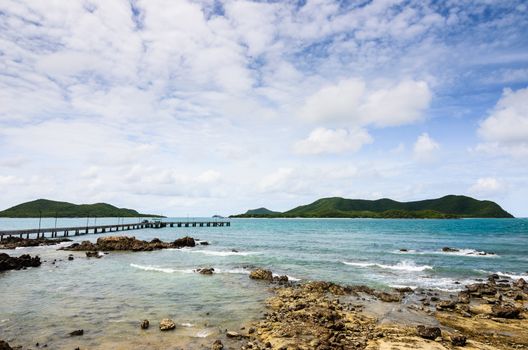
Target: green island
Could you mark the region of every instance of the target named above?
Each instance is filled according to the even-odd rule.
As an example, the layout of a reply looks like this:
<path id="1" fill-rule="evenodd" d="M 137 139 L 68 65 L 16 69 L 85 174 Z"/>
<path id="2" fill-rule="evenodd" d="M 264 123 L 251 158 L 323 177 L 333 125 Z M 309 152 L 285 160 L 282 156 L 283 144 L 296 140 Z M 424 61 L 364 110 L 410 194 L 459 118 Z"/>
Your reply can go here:
<path id="1" fill-rule="evenodd" d="M 106 203 L 86 204 L 76 204 L 65 202 L 56 201 L 44 199 L 37 200 L 28 202 L 17 205 L 0 212 L 0 217 L 17 218 L 52 217 L 105 217 L 163 217 L 159 215 L 145 214 L 140 213 L 133 209 L 119 208 Z"/>
<path id="2" fill-rule="evenodd" d="M 478 200 L 467 196 L 457 195 L 448 195 L 441 198 L 407 202 L 400 202 L 386 198 L 375 200 L 347 199 L 338 197 L 322 198 L 310 204 L 300 206 L 284 212 L 277 212 L 262 208 L 250 210 L 243 214 L 229 216 L 235 218 L 354 218 L 401 218 L 434 219 L 479 218 L 514 218 L 511 214 L 500 207 L 497 203 L 487 200 Z"/>

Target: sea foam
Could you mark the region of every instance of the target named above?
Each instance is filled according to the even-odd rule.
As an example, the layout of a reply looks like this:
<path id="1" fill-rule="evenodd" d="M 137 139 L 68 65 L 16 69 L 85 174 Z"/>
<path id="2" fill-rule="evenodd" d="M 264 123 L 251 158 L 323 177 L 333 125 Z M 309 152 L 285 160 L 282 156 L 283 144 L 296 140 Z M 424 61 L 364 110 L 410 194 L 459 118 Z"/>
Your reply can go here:
<path id="1" fill-rule="evenodd" d="M 393 265 L 388 265 L 376 263 L 364 262 L 351 262 L 343 261 L 344 264 L 357 267 L 364 268 L 374 267 L 398 271 L 413 272 L 418 272 L 433 269 L 433 267 L 428 265 L 417 265 L 411 261 L 402 261 L 397 264 Z"/>

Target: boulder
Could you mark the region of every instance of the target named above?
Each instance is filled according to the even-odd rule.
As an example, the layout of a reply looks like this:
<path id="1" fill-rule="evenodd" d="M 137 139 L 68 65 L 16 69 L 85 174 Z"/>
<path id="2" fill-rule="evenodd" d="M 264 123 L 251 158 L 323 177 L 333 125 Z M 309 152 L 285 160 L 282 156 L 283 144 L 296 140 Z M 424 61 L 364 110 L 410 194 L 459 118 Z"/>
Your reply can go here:
<path id="1" fill-rule="evenodd" d="M 422 325 L 418 325 L 416 328 L 418 336 L 419 336 L 425 339 L 433 340 L 440 336 L 441 336 L 441 332 L 440 328 L 436 327 L 431 327 Z"/>
<path id="2" fill-rule="evenodd" d="M 0 253 L 0 271 L 17 270 L 24 269 L 28 267 L 37 267 L 41 265 L 40 257 L 37 256 L 33 257 L 27 254 L 24 254 L 18 257 L 12 257 L 4 253 Z"/>
<path id="3" fill-rule="evenodd" d="M 522 309 L 518 307 L 505 305 L 494 305 L 491 310 L 491 312 L 492 316 L 500 318 L 513 319 L 519 318 L 520 315 L 522 311 Z"/>
<path id="4" fill-rule="evenodd" d="M 441 301 L 437 303 L 436 308 L 438 311 L 451 310 L 455 309 L 456 305 L 457 305 L 457 301 L 449 300 L 444 300 L 446 301 Z"/>
<path id="5" fill-rule="evenodd" d="M 272 271 L 259 268 L 258 268 L 250 272 L 249 278 L 250 277 L 251 279 L 264 280 L 271 281 L 273 280 L 273 276 Z"/>
<path id="6" fill-rule="evenodd" d="M 459 249 L 447 247 L 443 247 L 442 250 L 444 252 L 459 252 Z"/>
<path id="7" fill-rule="evenodd" d="M 85 251 L 86 257 L 91 258 L 100 258 L 103 256 L 97 251 L 87 251 L 86 253 Z"/>
<path id="8" fill-rule="evenodd" d="M 13 350 L 7 342 L 0 340 L 0 350 Z"/>
<path id="9" fill-rule="evenodd" d="M 273 281 L 281 283 L 285 283 L 288 282 L 289 279 L 287 275 L 280 275 L 282 276 L 277 276 L 273 277 Z"/>
<path id="10" fill-rule="evenodd" d="M 221 341 L 217 339 L 213 344 L 211 348 L 211 350 L 223 350 L 224 348 L 224 347 Z"/>
<path id="11" fill-rule="evenodd" d="M 523 278 L 521 278 L 519 279 L 513 283 L 513 286 L 520 289 L 524 289 L 528 284 Z"/>
<path id="12" fill-rule="evenodd" d="M 172 244 L 174 248 L 191 247 L 195 247 L 196 244 L 194 239 L 191 237 L 185 236 L 187 237 L 180 238 L 175 240 Z"/>
<path id="13" fill-rule="evenodd" d="M 82 329 L 78 329 L 80 330 L 76 330 L 69 333 L 70 336 L 82 336 L 84 334 L 84 330 Z"/>
<path id="14" fill-rule="evenodd" d="M 148 329 L 150 324 L 149 325 L 149 321 L 146 319 L 142 321 L 140 325 L 140 328 L 143 329 Z"/>
<path id="15" fill-rule="evenodd" d="M 194 271 L 204 275 L 212 275 L 214 272 L 215 271 L 214 268 L 200 268 Z"/>
<path id="16" fill-rule="evenodd" d="M 454 334 L 450 337 L 452 345 L 457 346 L 465 346 L 467 341 L 467 340 L 466 336 L 458 334 Z"/>
<path id="17" fill-rule="evenodd" d="M 470 302 L 470 293 L 467 291 L 460 291 L 458 295 L 458 303 L 467 304 L 471 303 Z"/>
<path id="18" fill-rule="evenodd" d="M 382 301 L 387 302 L 399 302 L 403 299 L 402 298 L 400 294 L 396 294 L 383 292 L 377 292 L 376 291 L 375 296 Z"/>
<path id="19" fill-rule="evenodd" d="M 173 320 L 169 319 L 162 319 L 159 324 L 159 327 L 161 331 L 165 331 L 172 330 L 176 328 L 176 325 Z"/>

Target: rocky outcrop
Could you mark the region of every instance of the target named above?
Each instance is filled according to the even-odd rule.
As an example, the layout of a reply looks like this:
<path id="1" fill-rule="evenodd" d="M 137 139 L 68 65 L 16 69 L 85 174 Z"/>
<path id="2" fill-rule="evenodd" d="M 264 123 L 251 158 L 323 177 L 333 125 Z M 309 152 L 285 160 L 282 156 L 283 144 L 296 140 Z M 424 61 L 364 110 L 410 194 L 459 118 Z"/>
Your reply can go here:
<path id="1" fill-rule="evenodd" d="M 256 269 L 252 271 L 251 270 L 249 277 L 252 279 L 260 280 L 273 281 L 273 276 L 272 271 L 259 268 Z"/>
<path id="2" fill-rule="evenodd" d="M 22 255 L 18 257 L 11 257 L 7 254 L 3 253 L 0 253 L 0 272 L 10 270 L 17 270 L 24 269 L 30 267 L 37 267 L 41 265 L 40 257 L 37 256 L 33 257 L 27 254 Z"/>
<path id="3" fill-rule="evenodd" d="M 42 246 L 55 245 L 64 242 L 68 242 L 72 239 L 64 238 L 49 239 L 47 238 L 30 239 L 15 237 L 5 237 L 0 243 L 0 249 L 13 249 L 21 247 L 29 247 Z"/>
<path id="4" fill-rule="evenodd" d="M 160 321 L 159 326 L 159 327 L 161 331 L 165 331 L 172 330 L 176 328 L 176 325 L 173 320 L 169 319 L 164 319 Z"/>
<path id="5" fill-rule="evenodd" d="M 13 350 L 12 346 L 11 348 L 10 346 L 7 342 L 0 340 L 0 350 Z"/>
<path id="6" fill-rule="evenodd" d="M 500 318 L 513 319 L 519 318 L 520 315 L 522 311 L 522 308 L 508 305 L 494 305 L 491 310 L 492 312 L 492 316 Z"/>
<path id="7" fill-rule="evenodd" d="M 140 251 L 150 251 L 169 248 L 195 247 L 195 240 L 191 237 L 185 237 L 178 239 L 173 242 L 164 242 L 156 238 L 149 242 L 147 241 L 139 240 L 134 237 L 122 236 L 109 236 L 107 237 L 102 237 L 98 238 L 96 244 L 89 241 L 84 241 L 80 243 L 75 243 L 67 247 L 63 248 L 64 250 L 77 251 L 131 251 L 135 252 Z"/>
<path id="8" fill-rule="evenodd" d="M 441 331 L 439 327 L 432 327 L 421 325 L 416 326 L 417 335 L 425 339 L 433 340 L 441 336 Z"/>
<path id="9" fill-rule="evenodd" d="M 200 268 L 195 270 L 197 273 L 205 275 L 212 275 L 214 272 L 215 271 L 214 268 Z"/>

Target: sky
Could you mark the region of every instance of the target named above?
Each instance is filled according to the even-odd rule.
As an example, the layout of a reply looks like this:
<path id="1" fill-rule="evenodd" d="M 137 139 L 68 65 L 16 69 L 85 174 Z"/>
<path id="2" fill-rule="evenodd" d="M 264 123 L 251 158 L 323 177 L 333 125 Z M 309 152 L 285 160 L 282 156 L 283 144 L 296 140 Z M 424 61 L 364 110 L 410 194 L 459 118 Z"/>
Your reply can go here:
<path id="1" fill-rule="evenodd" d="M 102 202 L 170 216 L 230 215 L 263 206 L 273 210 L 286 210 L 325 197 L 376 199 L 386 197 L 402 201 L 441 197 L 449 193 L 496 201 L 515 216 L 528 216 L 528 2 L 521 0 L 428 1 L 422 0 L 329 1 L 109 0 L 94 1 L 2 0 L 0 8 L 0 209 L 38 198 L 84 203 Z"/>

